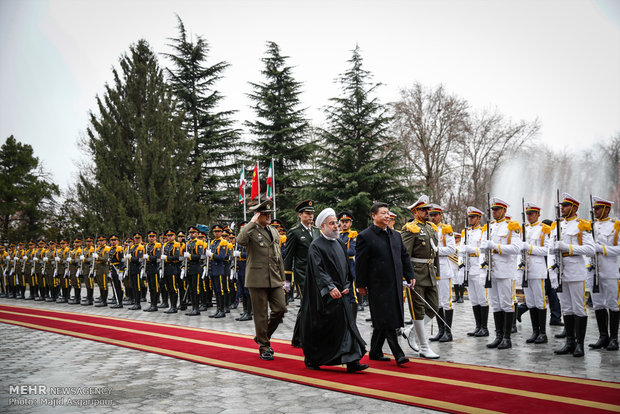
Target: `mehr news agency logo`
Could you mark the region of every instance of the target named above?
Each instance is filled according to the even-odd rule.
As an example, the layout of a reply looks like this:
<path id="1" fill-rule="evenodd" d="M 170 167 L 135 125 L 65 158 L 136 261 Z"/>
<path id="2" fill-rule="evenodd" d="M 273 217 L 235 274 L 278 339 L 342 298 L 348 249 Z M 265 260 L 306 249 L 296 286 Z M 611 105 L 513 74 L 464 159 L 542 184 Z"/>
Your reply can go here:
<path id="1" fill-rule="evenodd" d="M 49 386 L 41 384 L 20 384 L 16 385 L 9 385 L 9 390 L 8 406 L 110 406 L 114 405 L 114 401 L 110 398 L 112 391 L 111 387 L 86 386 L 82 387 Z"/>

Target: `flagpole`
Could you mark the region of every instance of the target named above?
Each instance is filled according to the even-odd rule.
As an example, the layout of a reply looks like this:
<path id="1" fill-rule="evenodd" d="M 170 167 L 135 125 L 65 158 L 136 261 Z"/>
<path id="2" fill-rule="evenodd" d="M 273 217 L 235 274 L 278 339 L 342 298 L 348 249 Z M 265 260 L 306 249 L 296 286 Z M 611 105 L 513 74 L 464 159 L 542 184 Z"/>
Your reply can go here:
<path id="1" fill-rule="evenodd" d="M 247 221 L 246 202 L 246 198 L 245 185 L 243 185 L 243 213 L 244 221 Z"/>
<path id="2" fill-rule="evenodd" d="M 260 204 L 260 176 L 259 172 L 260 170 L 259 163 L 257 160 L 256 165 L 257 176 L 258 190 L 258 204 Z"/>
<path id="3" fill-rule="evenodd" d="M 272 196 L 273 204 L 273 212 L 274 220 L 277 219 L 276 206 L 276 194 L 275 173 L 275 165 L 273 157 L 271 161 L 272 171 L 272 188 L 273 192 Z"/>

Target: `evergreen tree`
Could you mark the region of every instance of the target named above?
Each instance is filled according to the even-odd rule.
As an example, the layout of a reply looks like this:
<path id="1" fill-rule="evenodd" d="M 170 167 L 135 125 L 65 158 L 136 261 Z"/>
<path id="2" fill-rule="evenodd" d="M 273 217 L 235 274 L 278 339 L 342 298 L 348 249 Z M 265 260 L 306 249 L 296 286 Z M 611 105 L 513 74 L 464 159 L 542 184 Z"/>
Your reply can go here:
<path id="1" fill-rule="evenodd" d="M 111 85 L 106 84 L 103 98 L 97 97 L 98 114 L 92 113 L 83 146 L 91 164 L 82 169 L 77 186 L 77 198 L 83 207 L 80 225 L 85 232 L 92 234 L 154 229 L 162 230 L 166 227 L 184 228 L 186 224 L 195 222 L 198 210 L 192 184 L 196 172 L 191 169 L 187 162 L 193 144 L 183 131 L 183 112 L 178 110 L 155 55 L 145 40 L 139 40 L 120 60 L 120 72 L 113 68 L 113 81 Z"/>
<path id="2" fill-rule="evenodd" d="M 357 45 L 349 62 L 350 68 L 336 80 L 340 84 L 341 96 L 330 99 L 331 103 L 326 109 L 327 127 L 322 130 L 322 141 L 319 151 L 319 173 L 321 178 L 316 198 L 339 209 L 351 211 L 360 230 L 364 228 L 369 218 L 369 210 L 373 202 L 382 201 L 391 204 L 390 209 L 396 209 L 412 195 L 402 184 L 402 169 L 398 166 L 397 151 L 399 143 L 390 133 L 391 118 L 387 115 L 388 109 L 380 104 L 377 98 L 373 96 L 380 83 L 370 84 L 371 73 L 363 69 L 359 47 Z"/>
<path id="3" fill-rule="evenodd" d="M 248 95 L 253 102 L 257 120 L 245 123 L 255 137 L 250 144 L 250 154 L 260 162 L 261 169 L 267 169 L 273 157 L 274 163 L 278 215 L 290 225 L 298 219 L 293 209 L 303 195 L 302 186 L 308 178 L 305 168 L 311 154 L 312 145 L 308 142 L 309 125 L 305 117 L 304 110 L 300 105 L 301 83 L 293 78 L 292 67 L 286 65 L 287 56 L 282 56 L 278 44 L 268 41 L 266 55 L 262 60 L 265 66 L 261 72 L 266 80 L 261 83 L 250 83 L 254 91 Z"/>
<path id="4" fill-rule="evenodd" d="M 55 205 L 54 196 L 60 195 L 58 186 L 52 182 L 41 168 L 38 157 L 34 157 L 34 152 L 31 145 L 19 143 L 11 134 L 0 148 L 0 240 L 23 241 L 42 236 L 51 217 Z"/>
<path id="5" fill-rule="evenodd" d="M 211 223 L 224 211 L 228 212 L 235 204 L 237 191 L 235 190 L 239 171 L 238 159 L 240 155 L 240 133 L 233 126 L 232 116 L 235 111 L 218 111 L 223 96 L 213 87 L 229 64 L 223 61 L 210 66 L 206 64 L 209 50 L 208 44 L 201 36 L 196 36 L 195 40 L 188 35 L 181 19 L 177 15 L 178 23 L 178 37 L 169 39 L 174 53 L 163 54 L 172 61 L 172 68 L 166 69 L 172 88 L 184 112 L 183 124 L 187 134 L 193 142 L 193 148 L 188 161 L 191 167 L 199 170 L 200 174 L 194 176 L 193 184 L 198 196 L 197 200 L 202 206 L 198 221 Z"/>

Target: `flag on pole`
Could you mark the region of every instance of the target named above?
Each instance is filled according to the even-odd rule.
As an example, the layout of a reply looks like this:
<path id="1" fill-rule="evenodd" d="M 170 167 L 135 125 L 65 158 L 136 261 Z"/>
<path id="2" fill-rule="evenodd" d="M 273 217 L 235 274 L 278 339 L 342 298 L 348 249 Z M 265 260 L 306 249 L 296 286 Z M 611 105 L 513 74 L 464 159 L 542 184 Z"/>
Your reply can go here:
<path id="1" fill-rule="evenodd" d="M 273 177 L 273 161 L 272 161 L 269 168 L 266 182 L 267 186 L 266 193 L 266 199 L 271 200 L 273 197 L 274 192 Z"/>
<path id="2" fill-rule="evenodd" d="M 258 173 L 258 163 L 256 162 L 252 176 L 251 191 L 251 201 L 260 194 L 260 185 Z"/>
<path id="3" fill-rule="evenodd" d="M 240 172 L 239 187 L 239 202 L 242 203 L 244 202 L 244 189 L 246 184 L 244 171 L 244 167 L 242 167 Z"/>

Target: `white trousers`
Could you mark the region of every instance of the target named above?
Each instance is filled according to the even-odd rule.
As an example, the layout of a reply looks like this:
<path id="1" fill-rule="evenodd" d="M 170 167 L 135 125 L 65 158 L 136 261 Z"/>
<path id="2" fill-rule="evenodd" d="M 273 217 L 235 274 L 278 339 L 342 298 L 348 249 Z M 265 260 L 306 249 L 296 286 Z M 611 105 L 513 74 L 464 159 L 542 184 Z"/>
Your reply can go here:
<path id="1" fill-rule="evenodd" d="M 599 284 L 600 292 L 591 294 L 593 303 L 593 307 L 595 310 L 606 309 L 613 311 L 620 311 L 620 279 L 605 279 L 599 278 Z"/>
<path id="2" fill-rule="evenodd" d="M 483 306 L 489 306 L 488 298 L 488 294 L 487 289 L 484 288 L 485 280 L 484 276 L 480 275 L 475 275 L 477 276 L 470 277 L 468 281 L 468 285 L 467 289 L 469 298 L 472 306 L 480 305 Z"/>
<path id="3" fill-rule="evenodd" d="M 439 308 L 446 310 L 452 310 L 451 294 L 452 286 L 451 278 L 447 278 L 445 279 L 441 279 L 437 280 L 438 298 L 439 304 Z"/>
<path id="4" fill-rule="evenodd" d="M 525 302 L 528 308 L 546 309 L 545 290 L 545 279 L 528 279 L 528 287 L 523 288 L 524 293 L 525 297 Z"/>
<path id="5" fill-rule="evenodd" d="M 587 315 L 585 295 L 585 281 L 576 281 L 572 282 L 562 281 L 562 292 L 558 292 L 558 295 L 560 302 L 563 315 L 574 315 L 582 317 Z"/>
<path id="6" fill-rule="evenodd" d="M 514 312 L 514 279 L 493 279 L 489 295 L 490 297 L 491 308 L 493 312 L 503 311 L 508 312 Z"/>

